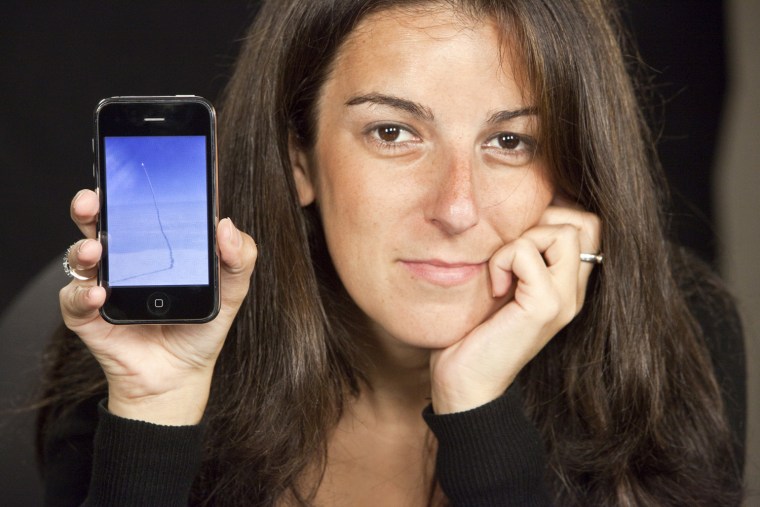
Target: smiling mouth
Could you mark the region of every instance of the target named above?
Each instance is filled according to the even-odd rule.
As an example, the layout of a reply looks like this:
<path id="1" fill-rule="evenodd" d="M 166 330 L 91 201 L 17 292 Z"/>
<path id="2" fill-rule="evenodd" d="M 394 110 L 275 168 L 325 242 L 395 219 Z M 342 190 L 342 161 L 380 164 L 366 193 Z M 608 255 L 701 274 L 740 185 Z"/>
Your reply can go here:
<path id="1" fill-rule="evenodd" d="M 477 277 L 486 266 L 486 262 L 476 263 L 449 263 L 437 260 L 428 260 L 418 261 L 402 260 L 401 263 L 415 278 L 420 279 L 435 285 L 443 287 L 451 287 L 464 284 Z"/>

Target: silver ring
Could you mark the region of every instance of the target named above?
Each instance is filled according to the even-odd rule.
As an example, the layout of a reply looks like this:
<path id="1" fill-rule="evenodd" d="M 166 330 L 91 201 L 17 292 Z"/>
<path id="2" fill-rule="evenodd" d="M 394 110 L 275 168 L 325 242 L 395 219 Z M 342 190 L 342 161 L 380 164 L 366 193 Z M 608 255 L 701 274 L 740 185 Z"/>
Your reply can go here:
<path id="1" fill-rule="evenodd" d="M 604 260 L 604 255 L 601 253 L 597 254 L 585 253 L 580 253 L 580 261 L 595 264 L 602 264 Z"/>
<path id="2" fill-rule="evenodd" d="M 73 245 L 66 250 L 66 252 L 64 255 L 62 264 L 65 274 L 69 277 L 82 281 L 90 280 L 94 278 L 94 276 L 88 277 L 83 276 L 76 272 L 76 270 L 70 266 L 68 259 Z"/>

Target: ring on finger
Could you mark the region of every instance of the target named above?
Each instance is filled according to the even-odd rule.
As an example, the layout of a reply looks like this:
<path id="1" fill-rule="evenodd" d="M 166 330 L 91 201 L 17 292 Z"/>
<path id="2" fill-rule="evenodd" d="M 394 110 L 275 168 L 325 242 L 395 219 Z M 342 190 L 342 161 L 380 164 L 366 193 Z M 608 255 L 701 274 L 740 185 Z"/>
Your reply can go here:
<path id="1" fill-rule="evenodd" d="M 604 255 L 601 253 L 597 254 L 587 253 L 580 253 L 580 261 L 595 264 L 602 264 L 604 260 Z"/>
<path id="2" fill-rule="evenodd" d="M 94 276 L 87 277 L 77 273 L 75 269 L 70 266 L 69 261 L 69 256 L 73 247 L 72 244 L 67 250 L 63 257 L 62 267 L 65 273 L 68 277 L 74 278 L 78 280 L 83 281 L 89 280 L 94 278 Z"/>

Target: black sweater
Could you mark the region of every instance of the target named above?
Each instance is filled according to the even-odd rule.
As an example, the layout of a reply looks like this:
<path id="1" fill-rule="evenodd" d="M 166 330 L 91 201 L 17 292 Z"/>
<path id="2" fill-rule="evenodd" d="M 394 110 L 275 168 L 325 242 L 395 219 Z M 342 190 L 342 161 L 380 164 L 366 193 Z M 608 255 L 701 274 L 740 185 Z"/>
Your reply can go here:
<path id="1" fill-rule="evenodd" d="M 199 469 L 204 426 L 171 427 L 124 419 L 111 414 L 94 398 L 53 425 L 45 440 L 44 454 L 46 491 L 46 505 L 151 505 L 159 506 L 186 505 L 191 485 Z M 522 413 L 518 391 L 514 386 L 502 397 L 476 409 L 456 414 L 435 415 L 429 406 L 422 415 L 438 440 L 436 474 L 442 488 L 454 506 L 537 506 L 550 504 L 544 481 L 546 460 L 539 434 Z M 738 318 L 733 308 L 696 305 L 695 312 L 703 328 L 737 444 L 736 454 L 739 467 L 743 467 L 744 421 L 746 410 L 744 356 L 743 340 Z"/>
<path id="2" fill-rule="evenodd" d="M 85 505 L 133 506 L 137 505 L 186 506 L 190 488 L 200 465 L 203 425 L 178 427 L 164 426 L 121 418 L 110 414 L 100 402 L 97 407 L 98 417 L 94 419 L 91 404 L 84 405 L 50 435 L 45 451 L 46 505 L 77 505 L 87 497 Z M 539 434 L 522 413 L 518 397 L 512 389 L 505 396 L 470 411 L 436 416 L 428 406 L 422 415 L 438 439 L 437 476 L 444 491 L 454 505 L 504 505 L 504 496 L 507 491 L 512 505 L 539 506 L 549 504 L 543 484 L 545 461 Z"/>

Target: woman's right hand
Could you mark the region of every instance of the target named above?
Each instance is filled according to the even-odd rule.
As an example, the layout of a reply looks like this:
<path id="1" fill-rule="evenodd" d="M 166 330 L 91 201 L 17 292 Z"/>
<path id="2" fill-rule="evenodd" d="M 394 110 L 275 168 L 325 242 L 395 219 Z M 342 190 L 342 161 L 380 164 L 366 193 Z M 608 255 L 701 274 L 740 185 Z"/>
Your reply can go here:
<path id="1" fill-rule="evenodd" d="M 100 317 L 99 308 L 105 303 L 106 291 L 96 283 L 97 266 L 103 249 L 96 237 L 96 223 L 99 210 L 98 194 L 90 190 L 81 190 L 74 198 L 71 205 L 71 217 L 85 236 L 70 249 L 69 263 L 80 275 L 93 277 L 87 280 L 74 279 L 59 292 L 60 302 L 65 325 L 80 337 L 101 365 L 108 382 L 108 410 L 118 416 L 167 425 L 196 424 L 201 420 L 207 402 L 214 366 L 235 316 L 247 294 L 257 254 L 257 248 L 251 237 L 235 228 L 230 218 L 221 220 L 217 227 L 217 240 L 221 262 L 220 278 L 221 296 L 220 312 L 213 321 L 203 324 L 114 326 Z"/>

